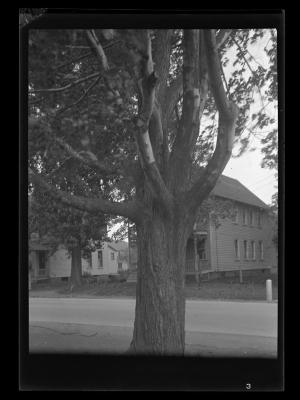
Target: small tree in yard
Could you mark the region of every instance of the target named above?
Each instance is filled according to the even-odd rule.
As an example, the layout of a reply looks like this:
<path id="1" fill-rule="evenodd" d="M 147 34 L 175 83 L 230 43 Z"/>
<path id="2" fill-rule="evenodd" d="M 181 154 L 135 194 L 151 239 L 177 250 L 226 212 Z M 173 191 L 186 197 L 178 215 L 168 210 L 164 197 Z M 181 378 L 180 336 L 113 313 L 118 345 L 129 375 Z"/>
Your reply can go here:
<path id="1" fill-rule="evenodd" d="M 57 201 L 88 213 L 123 217 L 135 224 L 137 233 L 138 263 L 134 331 L 130 348 L 132 352 L 158 354 L 183 354 L 185 343 L 185 305 L 184 286 L 186 245 L 201 205 L 211 192 L 231 156 L 234 143 L 240 142 L 240 153 L 246 150 L 250 133 L 244 129 L 250 119 L 260 129 L 273 123 L 264 106 L 253 110 L 257 95 L 274 103 L 276 96 L 276 35 L 269 30 L 203 30 L 199 29 L 137 30 L 136 29 L 71 31 L 31 31 L 29 39 L 29 129 L 30 147 L 29 178 L 34 188 L 38 187 Z M 59 172 L 67 156 L 76 168 L 77 179 L 87 186 L 83 194 L 62 182 L 62 176 Z M 270 35 L 266 51 L 270 67 L 267 74 L 248 54 L 248 49 L 263 38 Z M 228 70 L 229 52 L 233 64 Z M 58 172 L 48 177 L 51 168 Z"/>
<path id="2" fill-rule="evenodd" d="M 105 218 L 100 216 L 96 217 L 76 209 L 64 206 L 37 187 L 31 195 L 30 203 L 29 224 L 29 234 L 34 233 L 38 233 L 41 239 L 45 238 L 52 248 L 52 253 L 56 251 L 59 245 L 63 244 L 66 248 L 71 258 L 71 270 L 69 283 L 69 287 L 73 289 L 82 285 L 82 257 L 88 258 L 93 250 L 100 245 L 101 241 L 105 238 L 106 234 Z"/>

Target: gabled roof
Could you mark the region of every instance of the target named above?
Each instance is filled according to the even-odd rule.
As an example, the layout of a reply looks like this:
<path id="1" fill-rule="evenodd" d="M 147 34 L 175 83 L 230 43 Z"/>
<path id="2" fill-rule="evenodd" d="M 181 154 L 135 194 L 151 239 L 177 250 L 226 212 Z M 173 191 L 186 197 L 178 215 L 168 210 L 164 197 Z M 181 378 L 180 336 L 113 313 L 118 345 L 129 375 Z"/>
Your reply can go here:
<path id="1" fill-rule="evenodd" d="M 108 247 L 117 252 L 118 252 L 118 249 L 115 247 L 113 242 L 108 242 L 107 245 Z"/>
<path id="2" fill-rule="evenodd" d="M 117 242 L 111 242 L 112 246 L 119 251 L 128 249 L 128 242 L 123 241 L 119 241 Z"/>
<path id="3" fill-rule="evenodd" d="M 221 175 L 217 182 L 216 187 L 212 190 L 211 195 L 213 195 L 237 201 L 243 203 L 255 206 L 261 208 L 267 209 L 269 208 L 266 204 L 247 188 L 237 180 L 224 175 Z"/>

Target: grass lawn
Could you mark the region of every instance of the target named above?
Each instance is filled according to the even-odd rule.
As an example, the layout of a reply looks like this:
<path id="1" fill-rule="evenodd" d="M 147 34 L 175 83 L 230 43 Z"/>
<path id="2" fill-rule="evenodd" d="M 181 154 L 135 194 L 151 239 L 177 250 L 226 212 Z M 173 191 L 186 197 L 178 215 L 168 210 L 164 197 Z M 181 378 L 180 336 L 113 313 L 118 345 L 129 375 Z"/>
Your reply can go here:
<path id="1" fill-rule="evenodd" d="M 239 283 L 238 278 L 225 278 L 214 280 L 201 282 L 200 287 L 193 283 L 186 283 L 186 299 L 199 299 L 244 300 L 266 300 L 266 294 L 265 281 L 270 278 L 272 279 L 273 293 L 273 299 L 277 300 L 278 296 L 277 283 L 277 276 L 261 275 L 254 277 L 245 277 L 243 284 Z M 132 282 L 103 282 L 96 284 L 86 284 L 71 293 L 69 293 L 67 282 L 60 282 L 56 283 L 34 283 L 30 292 L 30 297 L 128 297 L 135 298 L 136 283 Z"/>

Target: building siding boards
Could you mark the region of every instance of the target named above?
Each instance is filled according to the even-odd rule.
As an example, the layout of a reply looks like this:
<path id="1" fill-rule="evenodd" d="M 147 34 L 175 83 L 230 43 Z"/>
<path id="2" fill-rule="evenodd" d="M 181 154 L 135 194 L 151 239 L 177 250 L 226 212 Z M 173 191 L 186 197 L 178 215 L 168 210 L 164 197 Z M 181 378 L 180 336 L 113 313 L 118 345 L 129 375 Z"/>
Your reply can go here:
<path id="1" fill-rule="evenodd" d="M 82 274 L 86 273 L 93 276 L 118 274 L 118 251 L 114 249 L 107 243 L 103 243 L 101 248 L 91 253 L 91 261 L 82 257 Z M 57 278 L 70 277 L 71 273 L 71 257 L 66 248 L 61 244 L 56 251 L 52 254 L 48 251 L 46 261 L 46 274 L 43 278 Z M 32 250 L 29 255 L 32 267 L 32 278 L 35 279 L 42 278 L 39 275 L 39 269 L 38 250 Z M 102 250 L 103 264 L 103 268 L 98 268 L 98 251 Z M 114 254 L 113 261 L 110 253 Z"/>
<path id="2" fill-rule="evenodd" d="M 225 201 L 232 200 L 232 205 L 237 211 L 238 215 L 237 220 L 226 218 L 220 220 L 220 224 L 217 228 L 210 218 L 206 226 L 195 225 L 194 234 L 198 231 L 207 231 L 207 241 L 206 245 L 208 262 L 205 263 L 205 268 L 201 267 L 202 270 L 211 271 L 229 271 L 243 269 L 262 269 L 270 267 L 277 266 L 277 251 L 272 241 L 273 231 L 273 223 L 268 213 L 268 206 L 238 181 L 222 175 L 212 193 L 212 195 Z M 243 245 L 243 240 L 247 240 L 249 257 L 247 261 L 244 256 Z M 238 260 L 235 255 L 235 240 L 239 240 L 239 250 L 240 256 Z M 254 260 L 251 257 L 251 242 L 255 242 L 255 250 L 256 256 Z M 260 240 L 263 244 L 264 254 L 263 260 L 260 259 L 259 246 Z M 243 210 L 246 210 L 246 224 L 243 223 Z M 250 213 L 252 213 L 252 225 L 250 225 Z M 259 223 L 259 215 L 260 217 L 260 226 Z"/>
<path id="3" fill-rule="evenodd" d="M 276 264 L 276 253 L 275 248 L 272 242 L 272 224 L 268 216 L 266 211 L 261 211 L 261 227 L 257 227 L 257 219 L 252 226 L 248 225 L 243 225 L 242 220 L 242 212 L 245 207 L 250 210 L 251 206 L 238 205 L 239 219 L 237 224 L 227 218 L 221 221 L 221 225 L 217 228 L 211 222 L 210 227 L 210 236 L 212 241 L 211 252 L 211 269 L 217 271 L 237 269 L 249 269 L 269 267 Z M 240 258 L 236 260 L 234 244 L 235 239 L 239 241 L 239 246 Z M 251 241 L 255 241 L 256 256 L 255 260 L 251 259 Z M 248 244 L 248 249 L 249 257 L 247 261 L 245 258 L 243 244 L 245 239 Z M 262 240 L 264 249 L 264 259 L 260 261 L 259 244 Z M 256 213 L 260 210 L 252 206 L 252 210 Z"/>
<path id="4" fill-rule="evenodd" d="M 112 274 L 117 274 L 117 267 L 118 269 L 117 261 L 117 257 L 118 251 L 112 249 L 110 245 L 107 243 L 103 243 L 102 247 L 103 251 L 103 272 L 105 275 Z M 111 259 L 111 253 L 114 253 L 114 260 Z"/>

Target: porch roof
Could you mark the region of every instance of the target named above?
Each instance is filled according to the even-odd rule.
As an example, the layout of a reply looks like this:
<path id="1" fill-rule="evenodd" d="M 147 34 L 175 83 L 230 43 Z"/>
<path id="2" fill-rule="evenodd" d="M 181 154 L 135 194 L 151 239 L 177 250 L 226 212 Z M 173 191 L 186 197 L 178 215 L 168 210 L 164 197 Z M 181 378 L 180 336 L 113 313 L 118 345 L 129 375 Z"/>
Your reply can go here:
<path id="1" fill-rule="evenodd" d="M 42 243 L 31 241 L 29 241 L 29 250 L 32 251 L 47 251 L 51 250 L 51 247 L 48 245 Z"/>

